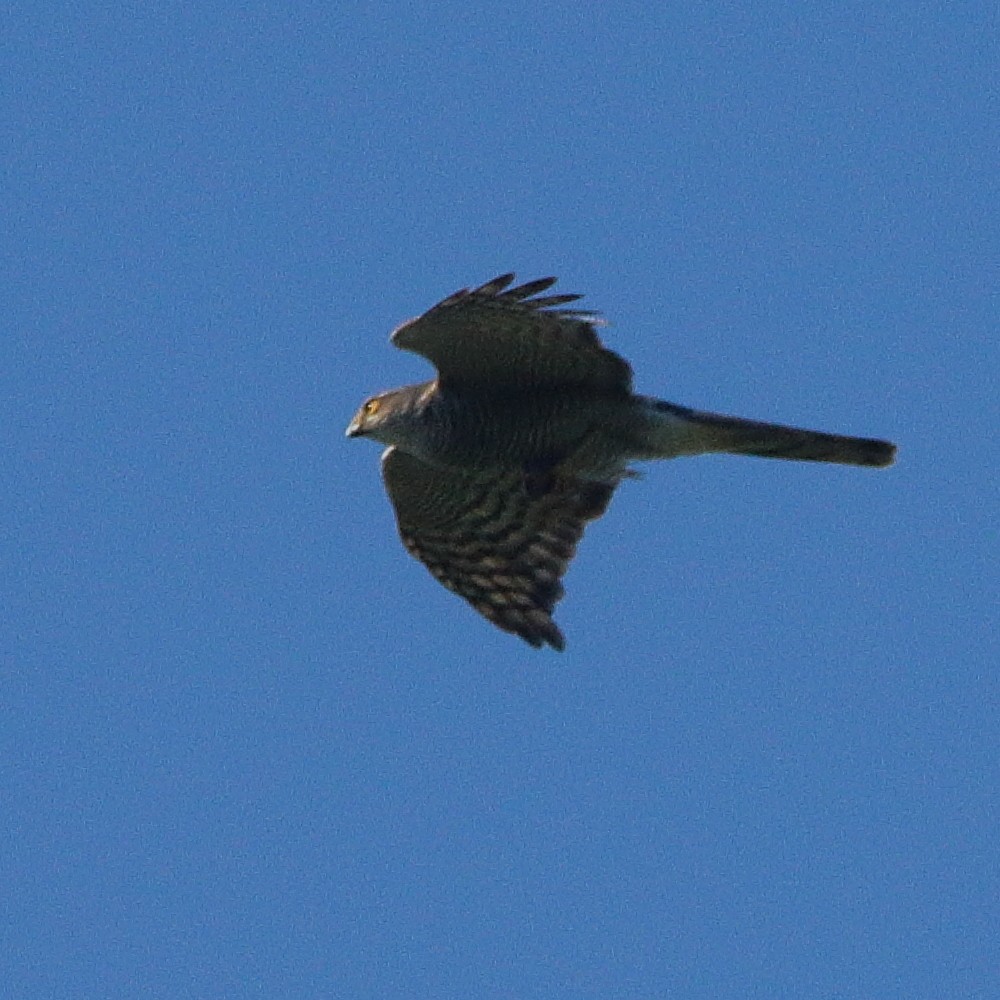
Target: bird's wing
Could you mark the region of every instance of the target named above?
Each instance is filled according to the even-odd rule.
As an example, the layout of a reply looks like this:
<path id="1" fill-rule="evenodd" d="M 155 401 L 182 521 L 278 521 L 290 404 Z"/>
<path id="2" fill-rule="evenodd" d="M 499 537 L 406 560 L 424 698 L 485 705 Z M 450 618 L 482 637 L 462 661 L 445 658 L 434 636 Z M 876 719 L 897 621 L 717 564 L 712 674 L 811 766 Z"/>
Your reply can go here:
<path id="1" fill-rule="evenodd" d="M 565 640 L 552 619 L 553 608 L 563 595 L 562 579 L 588 521 L 603 515 L 617 484 L 554 477 L 550 488 L 542 496 L 531 496 L 521 473 L 515 472 L 488 475 L 433 467 L 393 447 L 383 452 L 382 475 L 396 513 L 400 535 L 407 550 L 426 565 L 442 584 L 459 595 L 496 626 L 519 636 L 536 648 L 546 644 L 562 650 Z"/>
<path id="2" fill-rule="evenodd" d="M 506 273 L 475 289 L 461 289 L 420 316 L 396 328 L 391 339 L 396 346 L 423 355 L 437 367 L 441 384 L 485 384 L 493 388 L 515 388 L 577 386 L 620 392 L 631 391 L 631 368 L 623 358 L 602 346 L 594 327 L 601 321 L 594 312 L 559 307 L 581 298 L 573 294 L 538 295 L 554 285 L 556 278 L 545 278 L 509 289 L 515 275 Z"/>

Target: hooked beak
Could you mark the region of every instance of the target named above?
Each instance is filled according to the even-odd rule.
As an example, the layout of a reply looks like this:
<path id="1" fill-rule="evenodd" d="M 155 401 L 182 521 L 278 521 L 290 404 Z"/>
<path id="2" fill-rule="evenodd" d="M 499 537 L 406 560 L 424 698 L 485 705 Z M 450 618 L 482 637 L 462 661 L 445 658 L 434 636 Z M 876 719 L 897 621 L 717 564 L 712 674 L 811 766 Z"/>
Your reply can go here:
<path id="1" fill-rule="evenodd" d="M 346 437 L 351 438 L 359 436 L 362 434 L 361 423 L 359 416 L 355 416 L 347 427 L 345 434 Z"/>

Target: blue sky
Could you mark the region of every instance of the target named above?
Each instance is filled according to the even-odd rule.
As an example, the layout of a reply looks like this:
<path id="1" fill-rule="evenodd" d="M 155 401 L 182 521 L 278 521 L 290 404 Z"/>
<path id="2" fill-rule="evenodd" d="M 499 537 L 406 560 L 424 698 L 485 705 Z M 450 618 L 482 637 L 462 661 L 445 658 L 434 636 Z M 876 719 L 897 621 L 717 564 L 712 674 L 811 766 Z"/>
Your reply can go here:
<path id="1" fill-rule="evenodd" d="M 997 344 L 1000 244 L 996 5 L 987 3 L 506 5 L 329 4 L 14 5 L 3 15 L 3 229 L 0 759 L 1 976 L 12 997 L 941 998 L 997 995 L 999 907 Z M 510 269 L 526 280 L 551 273 L 609 317 L 605 340 L 633 362 L 639 389 L 683 404 L 898 441 L 900 462 L 887 472 L 715 457 L 652 465 L 587 532 L 558 611 L 568 650 L 539 653 L 487 625 L 402 551 L 371 443 L 344 440 L 343 429 L 364 395 L 429 376 L 423 360 L 390 348 L 388 330 L 456 289 Z"/>

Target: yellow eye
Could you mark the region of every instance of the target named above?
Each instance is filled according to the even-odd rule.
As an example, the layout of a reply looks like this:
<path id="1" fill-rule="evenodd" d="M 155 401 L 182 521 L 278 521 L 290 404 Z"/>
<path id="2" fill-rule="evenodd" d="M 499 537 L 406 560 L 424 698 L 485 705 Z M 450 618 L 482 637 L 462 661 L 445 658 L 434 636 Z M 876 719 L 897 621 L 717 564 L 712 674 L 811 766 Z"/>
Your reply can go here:
<path id="1" fill-rule="evenodd" d="M 366 416 L 371 416 L 378 412 L 381 404 L 379 399 L 370 399 L 364 405 L 364 412 Z"/>

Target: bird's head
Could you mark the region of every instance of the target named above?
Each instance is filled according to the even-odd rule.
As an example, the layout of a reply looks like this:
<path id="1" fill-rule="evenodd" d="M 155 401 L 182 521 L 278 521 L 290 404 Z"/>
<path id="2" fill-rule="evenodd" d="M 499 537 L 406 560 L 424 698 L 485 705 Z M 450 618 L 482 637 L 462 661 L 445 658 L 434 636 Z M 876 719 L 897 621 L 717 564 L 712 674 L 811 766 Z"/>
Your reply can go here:
<path id="1" fill-rule="evenodd" d="M 408 386 L 368 398 L 361 406 L 346 429 L 346 437 L 369 437 L 389 445 L 405 445 L 414 432 L 418 423 L 417 416 L 423 405 L 426 386 Z"/>

